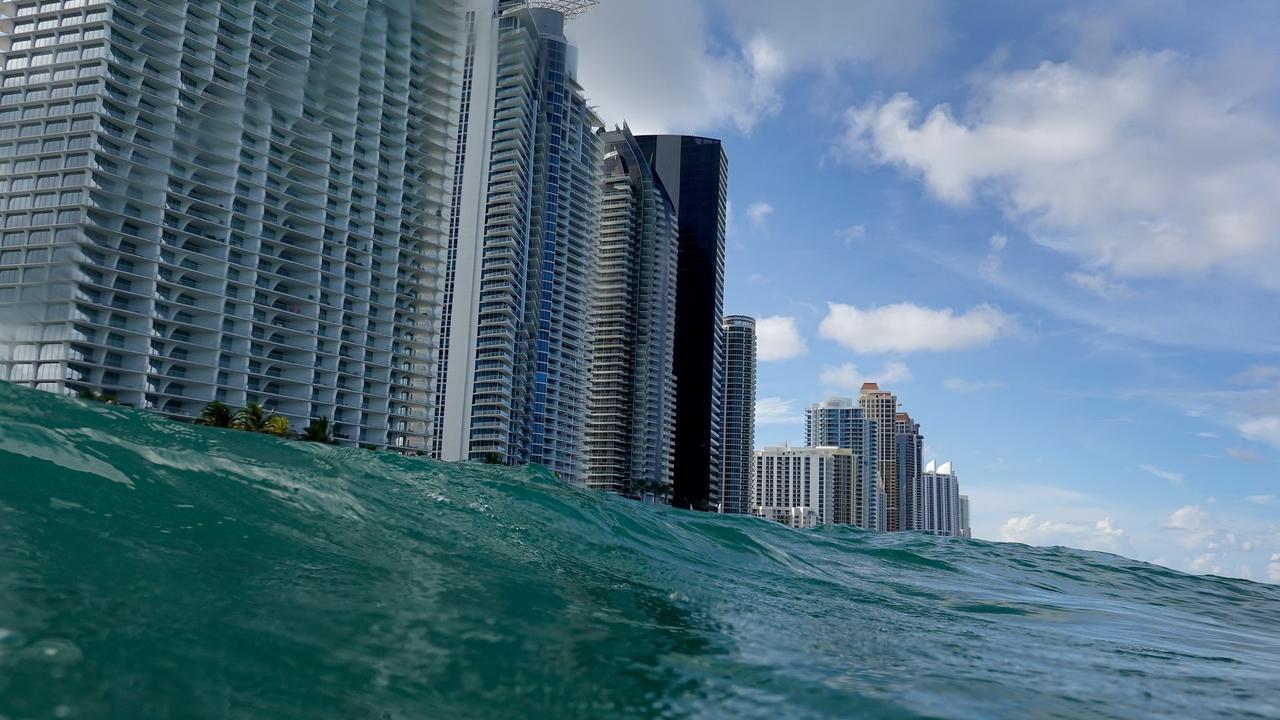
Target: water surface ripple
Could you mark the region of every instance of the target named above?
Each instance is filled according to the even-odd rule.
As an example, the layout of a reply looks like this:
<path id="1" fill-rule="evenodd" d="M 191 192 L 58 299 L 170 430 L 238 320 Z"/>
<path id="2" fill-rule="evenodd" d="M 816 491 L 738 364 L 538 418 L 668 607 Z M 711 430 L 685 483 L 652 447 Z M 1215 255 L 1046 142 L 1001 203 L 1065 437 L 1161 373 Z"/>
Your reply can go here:
<path id="1" fill-rule="evenodd" d="M 842 528 L 797 532 L 765 521 L 661 509 L 565 487 L 539 470 L 449 464 L 175 424 L 133 411 L 0 385 L 0 718 L 423 718 L 752 717 L 983 718 L 1280 717 L 1280 587 L 1224 578 L 1192 576 L 1106 554 Z"/>

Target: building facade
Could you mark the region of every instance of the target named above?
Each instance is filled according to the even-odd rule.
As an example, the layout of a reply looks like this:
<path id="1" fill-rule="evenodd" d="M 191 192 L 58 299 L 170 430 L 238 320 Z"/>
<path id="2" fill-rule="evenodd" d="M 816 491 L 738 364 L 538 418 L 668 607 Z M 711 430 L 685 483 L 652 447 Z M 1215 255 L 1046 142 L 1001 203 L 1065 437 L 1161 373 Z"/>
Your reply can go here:
<path id="1" fill-rule="evenodd" d="M 677 407 L 673 495 L 672 504 L 703 509 L 715 508 L 720 501 L 723 478 L 722 439 L 724 364 L 723 295 L 725 223 L 728 163 L 720 141 L 704 137 L 659 135 L 636 137 L 643 153 L 670 195 L 679 217 L 679 235 L 675 356 Z"/>
<path id="2" fill-rule="evenodd" d="M 829 397 L 823 401 L 807 407 L 805 417 L 805 443 L 809 447 L 828 446 L 848 449 L 853 453 L 854 473 L 849 485 L 837 484 L 835 502 L 835 523 L 852 524 L 867 529 L 880 529 L 877 484 L 878 460 L 878 436 L 876 423 L 867 418 L 865 410 L 857 406 L 851 398 Z"/>
<path id="3" fill-rule="evenodd" d="M 869 382 L 861 386 L 858 402 L 868 419 L 876 423 L 877 445 L 877 493 L 880 529 L 896 531 L 901 529 L 901 502 L 898 490 L 898 460 L 895 421 L 898 405 L 896 396 L 889 392 L 881 390 L 877 383 Z"/>
<path id="4" fill-rule="evenodd" d="M 95 392 L 176 418 L 191 418 L 210 400 L 236 405 L 259 401 L 298 428 L 312 418 L 331 418 L 333 436 L 346 444 L 429 450 L 440 289 L 438 267 L 445 252 L 457 82 L 455 63 L 462 9 L 456 1 L 318 0 L 302 8 L 217 0 L 181 3 L 146 0 L 21 0 L 0 4 L 6 26 L 0 99 L 0 313 L 11 326 L 0 363 L 0 378 L 56 392 Z"/>
<path id="5" fill-rule="evenodd" d="M 835 510 L 836 486 L 851 484 L 854 473 L 854 454 L 847 449 L 832 447 L 801 447 L 777 446 L 755 450 L 750 496 L 753 515 L 764 517 L 774 517 L 780 514 L 803 518 L 805 510 L 815 513 L 815 524 L 824 525 L 836 523 Z"/>
<path id="6" fill-rule="evenodd" d="M 966 538 L 972 538 L 970 519 L 970 506 L 969 497 L 965 495 L 958 496 L 959 504 L 959 529 L 958 536 Z"/>
<path id="7" fill-rule="evenodd" d="M 817 513 L 808 507 L 761 507 L 753 509 L 752 515 L 783 524 L 795 529 L 802 529 L 815 528 L 819 525 Z"/>
<path id="8" fill-rule="evenodd" d="M 959 536 L 963 527 L 961 520 L 961 504 L 958 481 L 950 462 L 939 465 L 932 461 L 928 461 L 921 476 L 921 494 L 922 520 L 920 530 L 946 536 Z"/>
<path id="9" fill-rule="evenodd" d="M 899 529 L 905 531 L 919 529 L 921 523 L 919 498 L 922 467 L 923 437 L 920 430 L 920 424 L 912 419 L 908 413 L 898 413 L 895 417 L 895 436 L 897 452 L 897 491 L 900 498 L 898 514 Z"/>
<path id="10" fill-rule="evenodd" d="M 675 426 L 675 394 L 674 353 L 677 255 L 677 220 L 673 204 L 626 127 L 601 134 L 605 149 L 599 238 L 596 248 L 596 276 L 590 305 L 592 316 L 591 389 L 586 431 L 584 478 L 586 486 L 633 497 L 670 498 Z"/>
<path id="11" fill-rule="evenodd" d="M 593 244 L 597 237 L 602 149 L 597 119 L 576 81 L 576 50 L 565 40 L 563 12 L 510 0 L 471 0 L 464 64 L 471 76 L 462 106 L 466 138 L 458 143 L 461 168 L 453 180 L 456 221 L 450 228 L 443 276 L 445 313 L 440 329 L 439 386 L 443 401 L 435 418 L 440 438 L 437 455 L 444 459 L 543 464 L 567 481 L 578 482 L 587 411 L 590 364 L 589 301 Z"/>
<path id="12" fill-rule="evenodd" d="M 754 445 L 754 419 L 756 392 L 756 344 L 755 319 L 740 315 L 727 315 L 723 323 L 725 339 L 725 373 L 723 411 L 723 460 L 724 474 L 721 492 L 721 508 L 724 513 L 746 514 L 751 512 L 750 497 L 750 483 Z"/>

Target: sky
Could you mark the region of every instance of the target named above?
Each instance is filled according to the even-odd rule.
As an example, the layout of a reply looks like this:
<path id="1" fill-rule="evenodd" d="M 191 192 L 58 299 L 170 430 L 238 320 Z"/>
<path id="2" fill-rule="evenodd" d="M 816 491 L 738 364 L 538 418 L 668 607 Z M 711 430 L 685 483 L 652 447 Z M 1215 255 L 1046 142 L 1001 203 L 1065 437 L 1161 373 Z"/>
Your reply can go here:
<path id="1" fill-rule="evenodd" d="M 724 311 L 758 317 L 757 445 L 803 442 L 803 408 L 830 395 L 855 396 L 862 381 L 879 381 L 923 427 L 926 459 L 953 460 L 978 538 L 1109 551 L 1183 570 L 1280 583 L 1280 76 L 1280 4 L 1269 2 L 1109 2 L 758 0 L 604 0 L 567 29 L 579 53 L 579 81 L 604 120 L 636 131 L 709 135 L 724 140 L 731 172 Z"/>

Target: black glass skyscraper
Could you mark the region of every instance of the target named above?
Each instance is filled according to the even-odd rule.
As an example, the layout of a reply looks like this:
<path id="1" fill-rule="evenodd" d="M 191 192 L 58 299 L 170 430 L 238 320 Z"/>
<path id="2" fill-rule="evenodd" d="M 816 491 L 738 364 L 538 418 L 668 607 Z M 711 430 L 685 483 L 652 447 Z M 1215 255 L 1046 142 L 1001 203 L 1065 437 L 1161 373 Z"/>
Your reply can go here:
<path id="1" fill-rule="evenodd" d="M 711 510 L 719 502 L 722 477 L 721 426 L 724 373 L 723 288 L 726 215 L 727 159 L 719 140 L 694 136 L 661 135 L 636 137 L 643 153 L 668 191 L 679 218 L 679 234 L 674 361 L 676 380 L 676 424 L 672 503 L 681 506 Z"/>

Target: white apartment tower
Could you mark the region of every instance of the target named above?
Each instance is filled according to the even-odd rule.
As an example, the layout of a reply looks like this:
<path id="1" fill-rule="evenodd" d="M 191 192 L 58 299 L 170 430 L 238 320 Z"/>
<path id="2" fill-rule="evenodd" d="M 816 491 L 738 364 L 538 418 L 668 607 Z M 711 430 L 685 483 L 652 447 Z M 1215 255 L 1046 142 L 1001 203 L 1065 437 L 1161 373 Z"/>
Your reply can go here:
<path id="1" fill-rule="evenodd" d="M 807 511 L 814 513 L 814 523 L 820 525 L 835 524 L 835 494 L 837 485 L 850 483 L 854 474 L 854 455 L 849 449 L 830 447 L 801 447 L 775 446 L 754 451 L 754 465 L 750 490 L 750 501 L 753 515 L 780 520 L 785 517 L 794 519 L 789 524 L 804 520 Z"/>
<path id="2" fill-rule="evenodd" d="M 457 0 L 313 0 L 301 4 L 276 0 L 11 0 L 0 3 L 3 74 L 0 91 L 0 317 L 11 335 L 0 355 L 0 378 L 60 393 L 97 392 L 177 418 L 191 417 L 213 399 L 236 406 L 257 400 L 298 426 L 317 416 L 332 419 L 334 436 L 350 444 L 428 450 L 440 284 L 437 269 L 445 249 L 456 81 L 455 44 L 462 15 Z"/>
<path id="3" fill-rule="evenodd" d="M 591 302 L 593 337 L 591 359 L 591 391 L 586 433 L 584 478 L 586 486 L 638 498 L 668 498 L 671 492 L 675 420 L 675 377 L 673 365 L 675 326 L 678 221 L 673 205 L 662 184 L 648 164 L 628 128 L 601 133 L 605 148 L 599 239 L 596 246 L 596 273 Z"/>
<path id="4" fill-rule="evenodd" d="M 917 529 L 939 535 L 952 536 L 959 536 L 967 525 L 967 516 L 962 523 L 962 505 L 957 478 L 950 462 L 939 465 L 932 460 L 927 463 L 921 476 L 921 526 Z"/>
<path id="5" fill-rule="evenodd" d="M 966 538 L 972 538 L 970 520 L 970 504 L 969 497 L 965 495 L 959 495 L 959 529 L 958 536 Z"/>
<path id="6" fill-rule="evenodd" d="M 592 4 L 585 0 L 527 4 L 521 0 L 470 0 L 466 26 L 459 168 L 454 178 L 453 211 L 443 275 L 445 313 L 440 328 L 439 388 L 442 399 L 434 419 L 439 439 L 434 453 L 443 459 L 541 463 L 571 482 L 578 481 L 587 412 L 590 358 L 589 309 L 591 254 L 597 237 L 602 146 L 595 131 L 599 124 L 576 81 L 576 52 L 563 35 L 565 16 Z"/>
<path id="7" fill-rule="evenodd" d="M 830 397 L 807 408 L 805 418 L 805 442 L 809 447 L 828 446 L 849 449 L 854 455 L 854 473 L 848 485 L 837 483 L 834 503 L 835 523 L 853 524 L 866 529 L 880 529 L 877 484 L 878 460 L 878 425 L 868 418 L 865 410 L 857 406 L 850 397 Z"/>
<path id="8" fill-rule="evenodd" d="M 722 423 L 722 453 L 723 475 L 720 491 L 720 506 L 725 513 L 746 514 L 751 512 L 749 489 L 753 461 L 754 443 L 754 419 L 756 392 L 756 355 L 757 345 L 754 318 L 740 315 L 726 315 L 723 320 L 724 338 L 724 396 L 721 406 L 724 417 Z"/>

